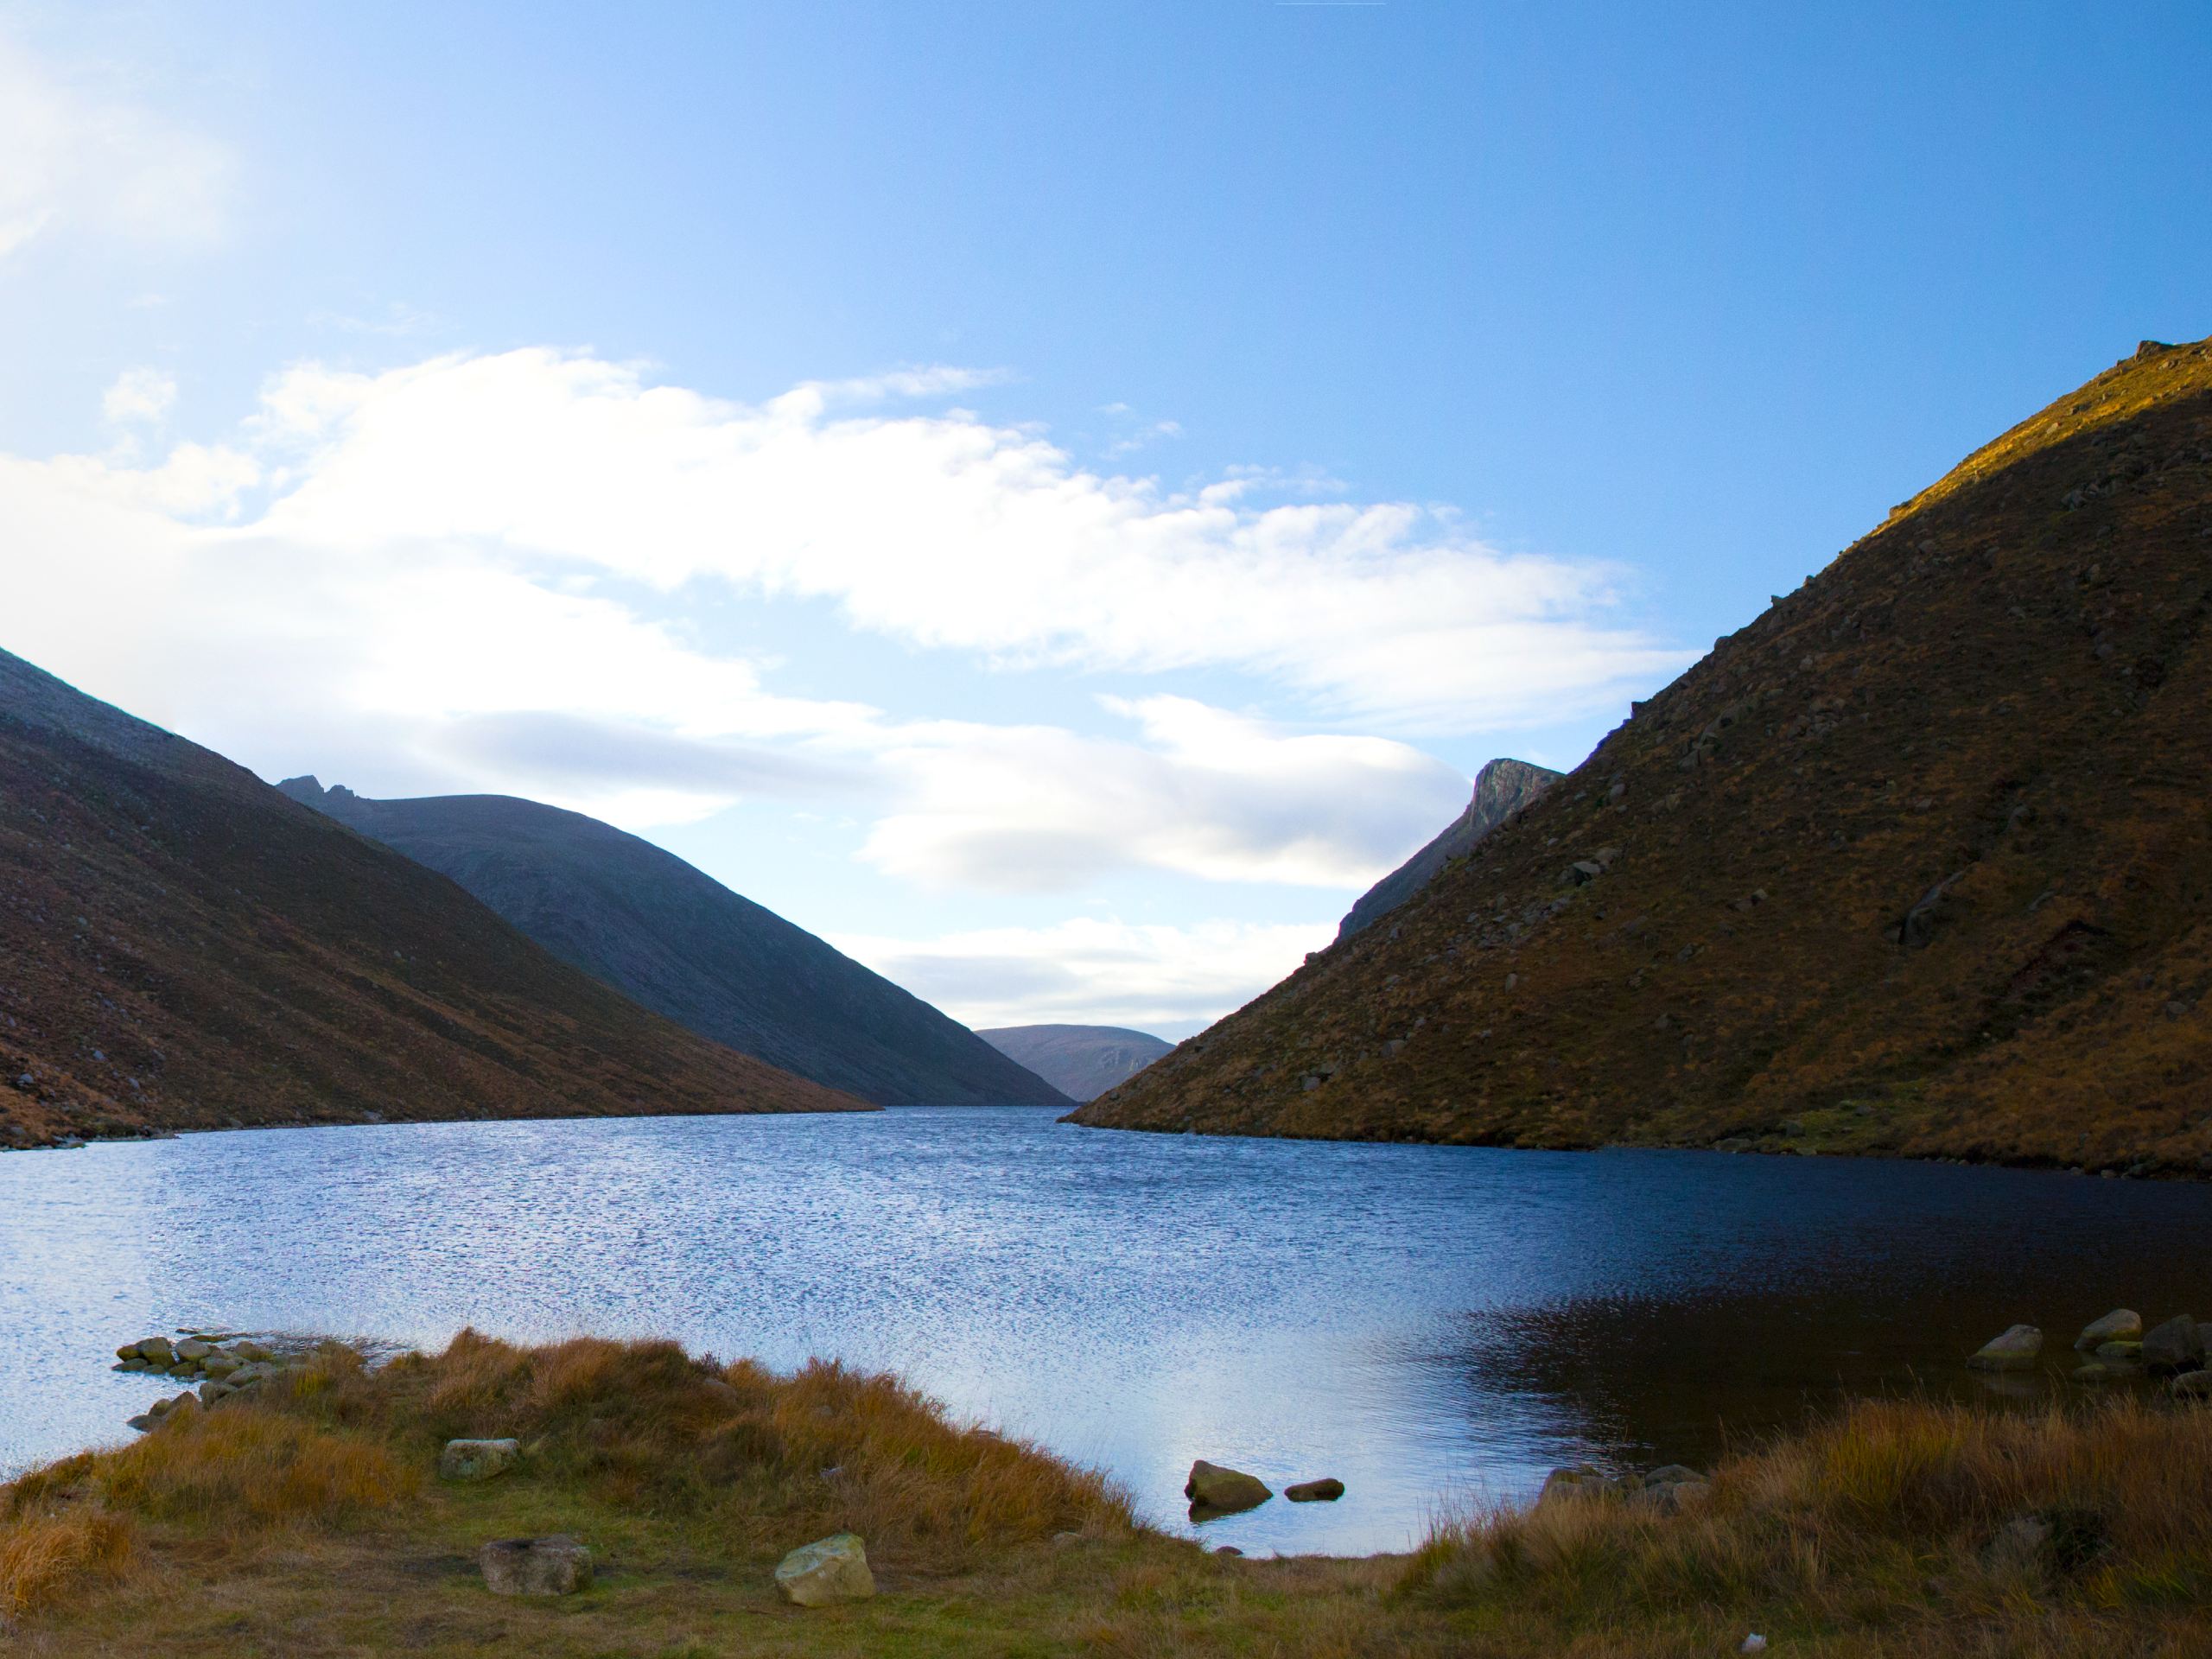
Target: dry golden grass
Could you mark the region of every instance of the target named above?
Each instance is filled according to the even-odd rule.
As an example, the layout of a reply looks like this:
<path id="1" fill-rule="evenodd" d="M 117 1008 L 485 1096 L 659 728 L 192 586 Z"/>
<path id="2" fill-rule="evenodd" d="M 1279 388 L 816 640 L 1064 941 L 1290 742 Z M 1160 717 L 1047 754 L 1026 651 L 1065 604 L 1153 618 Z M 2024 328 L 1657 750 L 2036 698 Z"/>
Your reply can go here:
<path id="1" fill-rule="evenodd" d="M 1703 1507 L 1668 1517 L 1596 1499 L 1477 1515 L 1442 1529 L 1411 1559 L 1235 1560 L 1132 1524 L 1127 1503 L 1098 1478 L 982 1430 L 962 1427 L 896 1381 L 816 1363 L 791 1376 L 690 1357 L 668 1344 L 581 1340 L 530 1350 L 465 1334 L 440 1356 L 410 1356 L 372 1372 L 340 1349 L 257 1398 L 179 1417 L 124 1451 L 72 1458 L 0 1491 L 0 1615 L 26 1656 L 136 1650 L 156 1628 L 165 1655 L 519 1652 L 577 1655 L 1103 1656 L 1163 1659 L 1200 1651 L 1274 1659 L 1681 1658 L 1728 1652 L 1756 1630 L 1780 1653 L 1834 1659 L 2039 1659 L 2212 1653 L 2212 1413 L 2127 1399 L 2037 1416 L 1908 1402 L 1869 1403 L 1722 1464 Z M 555 1530 L 584 1537 L 601 1567 L 592 1591 L 554 1603 L 511 1603 L 485 1592 L 472 1562 L 485 1539 Z M 846 1528 L 864 1535 L 884 1593 L 864 1605 L 805 1612 L 779 1604 L 769 1574 L 785 1549 Z M 475 1486 L 429 1478 L 442 1440 L 458 1435 L 514 1435 L 527 1452 L 515 1473 Z M 2025 1570 L 1989 1559 L 1991 1536 L 2018 1515 L 2048 1516 L 2056 1532 L 2050 1559 Z"/>
<path id="2" fill-rule="evenodd" d="M 41 1515 L 23 1515 L 0 1524 L 0 1616 L 16 1617 L 49 1605 L 78 1584 L 121 1578 L 131 1557 L 134 1529 L 129 1518 L 87 1507 Z"/>

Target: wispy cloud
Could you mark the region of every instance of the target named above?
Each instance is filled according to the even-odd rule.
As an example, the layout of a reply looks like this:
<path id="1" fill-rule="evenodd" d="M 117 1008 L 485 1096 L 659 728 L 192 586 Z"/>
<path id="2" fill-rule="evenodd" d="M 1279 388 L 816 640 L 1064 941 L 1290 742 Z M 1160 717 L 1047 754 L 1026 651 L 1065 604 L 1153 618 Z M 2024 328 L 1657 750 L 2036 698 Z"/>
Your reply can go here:
<path id="1" fill-rule="evenodd" d="M 1120 1025 L 1175 1036 L 1210 1023 L 1268 988 L 1334 937 L 1334 922 L 1263 925 L 1216 920 L 1184 926 L 1128 924 L 1116 919 L 1077 918 L 1048 927 L 976 930 L 925 941 L 855 934 L 833 937 L 836 947 L 976 1027 L 1073 1020 Z"/>
<path id="2" fill-rule="evenodd" d="M 139 102 L 101 86 L 94 75 L 67 73 L 0 37 L 0 268 L 36 240 L 83 230 L 137 242 L 174 245 L 205 242 L 220 232 L 236 169 L 231 152 L 217 140 L 175 124 Z"/>
<path id="3" fill-rule="evenodd" d="M 175 404 L 178 388 L 172 374 L 148 367 L 135 367 L 124 370 L 103 396 L 102 414 L 109 423 L 118 426 L 159 423 Z"/>

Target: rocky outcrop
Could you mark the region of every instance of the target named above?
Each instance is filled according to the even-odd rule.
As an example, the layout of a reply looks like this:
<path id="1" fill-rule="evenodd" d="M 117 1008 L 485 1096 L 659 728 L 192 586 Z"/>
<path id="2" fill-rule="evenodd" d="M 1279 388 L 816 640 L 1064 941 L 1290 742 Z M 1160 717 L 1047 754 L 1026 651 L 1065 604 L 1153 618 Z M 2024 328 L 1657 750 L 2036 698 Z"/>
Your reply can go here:
<path id="1" fill-rule="evenodd" d="M 1643 703 L 1586 760 L 1389 914 L 1316 954 L 1287 980 L 1074 1116 L 1097 1127 L 1560 1147 L 1630 1144 L 1949 1158 L 2146 1175 L 2212 1175 L 2212 342 L 2121 364 L 1983 448 Z"/>
<path id="2" fill-rule="evenodd" d="M 1486 836 L 1516 811 L 1534 800 L 1564 774 L 1518 760 L 1502 758 L 1487 762 L 1477 775 L 1470 803 L 1460 816 L 1417 853 L 1363 894 L 1341 920 L 1338 938 L 1341 941 L 1367 927 L 1422 889 L 1451 859 L 1465 856 Z"/>
<path id="3" fill-rule="evenodd" d="M 1051 1024 L 976 1030 L 976 1035 L 1074 1101 L 1085 1102 L 1123 1082 L 1173 1049 L 1173 1045 L 1143 1032 L 1113 1027 Z"/>
<path id="4" fill-rule="evenodd" d="M 581 814 L 506 796 L 458 796 L 378 800 L 308 777 L 284 780 L 283 793 L 450 879 L 556 957 L 699 1035 L 813 1082 L 880 1104 L 1063 1104 L 1068 1097 L 933 1007 L 654 844 Z"/>

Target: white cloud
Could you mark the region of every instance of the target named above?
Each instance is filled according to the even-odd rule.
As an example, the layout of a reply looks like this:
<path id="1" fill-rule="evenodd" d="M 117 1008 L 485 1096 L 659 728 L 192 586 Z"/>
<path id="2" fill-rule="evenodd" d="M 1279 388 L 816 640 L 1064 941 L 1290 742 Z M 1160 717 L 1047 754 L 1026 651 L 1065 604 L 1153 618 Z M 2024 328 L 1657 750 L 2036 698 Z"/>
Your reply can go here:
<path id="1" fill-rule="evenodd" d="M 746 594 L 832 598 L 858 626 L 996 661 L 1141 671 L 1222 666 L 1287 683 L 1292 711 L 1317 701 L 1491 729 L 1603 696 L 1674 657 L 1592 620 L 1604 583 L 1578 568 L 1497 555 L 1456 537 L 1445 517 L 1402 504 L 1251 505 L 1261 482 L 1240 474 L 1193 496 L 1084 472 L 1037 436 L 957 412 L 885 413 L 886 398 L 954 394 L 991 377 L 925 368 L 863 381 L 810 383 L 758 408 L 721 403 L 590 357 L 535 351 L 442 358 L 377 376 L 301 367 L 278 376 L 231 443 L 179 443 L 147 466 L 124 454 L 0 460 L 0 545 L 19 550 L 7 644 L 118 702 L 266 768 L 321 771 L 373 791 L 505 788 L 640 827 L 697 819 L 745 797 L 829 798 L 872 812 L 862 855 L 893 878 L 970 889 L 1052 893 L 1126 869 L 1356 890 L 1395 863 L 1463 803 L 1465 779 L 1400 741 L 1299 728 L 1172 695 L 1104 700 L 1125 731 L 1090 735 L 1039 722 L 994 724 L 777 693 L 761 665 L 703 649 L 682 619 L 689 583 Z M 172 393 L 152 377 L 126 377 L 109 396 L 115 418 L 147 419 Z"/>
<path id="2" fill-rule="evenodd" d="M 159 423 L 175 404 L 178 390 L 173 375 L 147 366 L 125 369 L 104 395 L 102 407 L 104 417 L 113 425 Z"/>
<path id="3" fill-rule="evenodd" d="M 830 940 L 836 947 L 974 1027 L 1067 1021 L 1118 1025 L 1172 1035 L 1208 1025 L 1263 991 L 1334 938 L 1335 922 L 1262 925 L 1213 920 L 1186 926 L 1135 925 L 1081 917 L 1050 927 L 976 930 L 926 941 L 842 934 Z"/>
<path id="4" fill-rule="evenodd" d="M 1408 827 L 1443 824 L 1464 800 L 1468 783 L 1459 773 L 1407 745 L 1378 738 L 1294 733 L 1178 696 L 1105 700 L 1108 708 L 1137 722 L 1141 742 L 1085 737 L 1057 728 L 914 722 L 887 734 L 879 756 L 897 804 L 876 823 L 863 855 L 887 873 L 944 886 L 1017 892 L 1071 889 L 1110 870 L 1151 868 L 1206 878 L 1357 888 L 1370 884 L 1409 852 Z"/>
<path id="5" fill-rule="evenodd" d="M 147 244 L 190 244 L 207 240 L 219 231 L 234 165 L 226 148 L 129 99 L 105 95 L 0 38 L 0 264 L 35 239 L 75 227 Z"/>
<path id="6" fill-rule="evenodd" d="M 269 506 L 270 532 L 331 548 L 371 549 L 403 541 L 446 541 L 567 559 L 665 589 L 707 580 L 749 594 L 834 600 L 857 628 L 1010 664 L 1147 672 L 1228 667 L 1284 686 L 1319 714 L 1436 731 L 1554 721 L 1605 705 L 1681 664 L 1681 654 L 1608 620 L 1616 582 L 1605 569 L 1488 550 L 1443 512 L 1411 504 L 1315 500 L 1259 506 L 1249 478 L 1183 496 L 1149 479 L 1091 474 L 1035 433 L 955 411 L 893 414 L 864 405 L 884 396 L 957 390 L 976 378 L 950 369 L 802 387 L 758 407 L 721 402 L 594 358 L 531 349 L 491 357 L 447 357 L 373 377 L 300 367 L 272 384 L 254 429 L 261 443 L 302 457 L 296 483 Z"/>

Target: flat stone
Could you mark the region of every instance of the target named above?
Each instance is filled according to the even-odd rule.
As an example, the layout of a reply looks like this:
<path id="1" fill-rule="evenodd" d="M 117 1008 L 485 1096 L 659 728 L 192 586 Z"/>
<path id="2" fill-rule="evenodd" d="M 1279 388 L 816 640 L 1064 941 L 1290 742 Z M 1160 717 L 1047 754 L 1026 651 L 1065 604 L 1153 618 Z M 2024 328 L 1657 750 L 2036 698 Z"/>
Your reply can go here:
<path id="1" fill-rule="evenodd" d="M 2079 1351 L 2096 1351 L 2104 1344 L 2115 1341 L 2139 1341 L 2144 1332 L 2140 1315 L 2131 1309 L 2116 1309 L 2087 1325 L 2073 1345 Z"/>
<path id="2" fill-rule="evenodd" d="M 1247 1510 L 1268 1501 L 1274 1494 L 1268 1487 L 1251 1475 L 1201 1459 L 1193 1462 L 1184 1491 L 1194 1511 L 1204 1510 L 1224 1514 Z"/>
<path id="3" fill-rule="evenodd" d="M 1283 1494 L 1289 1502 L 1297 1503 L 1338 1500 L 1343 1497 L 1346 1488 L 1341 1481 L 1333 1478 L 1324 1478 L 1318 1479 L 1294 1484 L 1286 1487 Z"/>
<path id="4" fill-rule="evenodd" d="M 864 1541 L 855 1534 L 840 1533 L 791 1551 L 775 1568 L 774 1579 L 784 1598 L 799 1606 L 816 1607 L 867 1599 L 875 1595 L 875 1586 L 866 1559 Z"/>
<path id="5" fill-rule="evenodd" d="M 2014 1325 L 1976 1351 L 1966 1363 L 1973 1369 L 1998 1371 L 2030 1370 L 2037 1365 L 2043 1345 L 2043 1334 L 2037 1327 L 2023 1324 Z"/>
<path id="6" fill-rule="evenodd" d="M 505 1471 L 518 1461 L 521 1452 L 518 1439 L 457 1439 L 448 1441 L 442 1451 L 437 1470 L 441 1478 L 461 1482 L 474 1482 L 490 1479 Z"/>
<path id="7" fill-rule="evenodd" d="M 570 1535 L 504 1540 L 486 1543 L 479 1549 L 479 1561 L 487 1588 L 497 1594 L 519 1596 L 572 1594 L 588 1586 L 593 1574 L 589 1549 Z"/>

